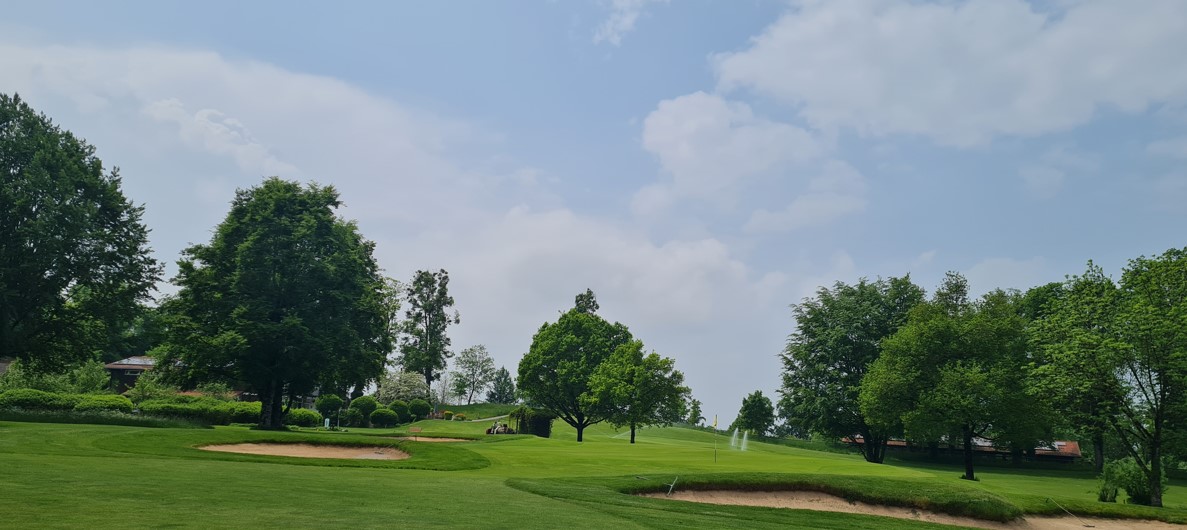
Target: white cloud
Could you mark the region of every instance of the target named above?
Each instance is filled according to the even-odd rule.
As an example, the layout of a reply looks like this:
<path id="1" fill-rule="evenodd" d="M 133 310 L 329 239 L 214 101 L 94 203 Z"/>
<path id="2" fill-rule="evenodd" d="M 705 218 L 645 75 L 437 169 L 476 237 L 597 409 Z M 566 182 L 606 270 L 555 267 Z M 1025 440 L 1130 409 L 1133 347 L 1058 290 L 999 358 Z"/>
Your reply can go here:
<path id="1" fill-rule="evenodd" d="M 863 211 L 867 202 L 865 196 L 866 186 L 864 177 L 850 165 L 837 161 L 830 161 L 825 164 L 824 171 L 810 182 L 807 193 L 798 196 L 782 211 L 774 212 L 759 210 L 753 213 L 745 228 L 748 232 L 790 231 L 806 227 L 826 224 L 839 218 Z"/>
<path id="2" fill-rule="evenodd" d="M 658 157 L 663 168 L 673 176 L 675 193 L 702 198 L 718 198 L 745 178 L 775 170 L 792 162 L 810 160 L 821 156 L 824 149 L 814 136 L 804 129 L 755 116 L 747 104 L 723 100 L 720 96 L 698 92 L 661 102 L 644 120 L 643 147 Z"/>
<path id="3" fill-rule="evenodd" d="M 1180 137 L 1169 138 L 1153 142 L 1147 146 L 1146 151 L 1150 154 L 1174 158 L 1187 159 L 1187 136 L 1178 136 Z"/>
<path id="4" fill-rule="evenodd" d="M 150 103 L 144 107 L 144 112 L 155 120 L 176 124 L 182 139 L 192 147 L 204 149 L 214 154 L 232 156 L 243 171 L 268 176 L 274 175 L 299 176 L 297 168 L 278 159 L 270 153 L 268 148 L 254 139 L 242 123 L 214 109 L 204 109 L 190 115 L 182 103 L 174 98 Z"/>
<path id="5" fill-rule="evenodd" d="M 648 4 L 667 3 L 668 0 L 610 0 L 610 15 L 595 31 L 593 38 L 594 43 L 608 42 L 615 46 L 619 46 L 623 37 L 635 29 L 636 23 L 645 10 Z"/>
<path id="6" fill-rule="evenodd" d="M 1071 128 L 1089 121 L 1102 107 L 1137 113 L 1159 103 L 1182 104 L 1187 100 L 1187 69 L 1183 69 L 1182 50 L 1187 48 L 1187 3 L 1176 0 L 1154 0 L 1138 3 L 1102 1 L 1074 2 L 1048 14 L 1021 0 L 972 0 L 960 2 L 927 3 L 904 0 L 873 0 L 842 2 L 802 1 L 753 40 L 748 50 L 715 56 L 714 63 L 721 89 L 748 88 L 793 106 L 810 124 L 823 129 L 852 128 L 866 134 L 906 133 L 927 136 L 939 143 L 964 146 L 982 144 L 1002 135 L 1032 136 Z"/>

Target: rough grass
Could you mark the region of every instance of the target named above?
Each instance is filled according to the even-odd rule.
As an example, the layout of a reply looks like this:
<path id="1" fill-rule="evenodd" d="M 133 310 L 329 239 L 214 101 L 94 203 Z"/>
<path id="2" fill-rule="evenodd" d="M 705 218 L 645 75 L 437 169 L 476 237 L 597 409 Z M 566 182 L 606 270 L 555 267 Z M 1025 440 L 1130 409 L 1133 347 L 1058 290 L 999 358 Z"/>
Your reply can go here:
<path id="1" fill-rule="evenodd" d="M 627 433 L 600 424 L 587 430 L 585 443 L 577 444 L 573 430 L 558 422 L 552 440 L 528 436 L 482 436 L 483 423 L 432 420 L 415 423 L 427 435 L 481 439 L 467 444 L 439 444 L 392 440 L 390 436 L 407 434 L 408 425 L 393 429 L 352 429 L 348 432 L 266 432 L 237 427 L 206 429 L 155 429 L 100 425 L 0 423 L 0 458 L 6 471 L 0 475 L 0 512 L 11 527 L 285 527 L 338 526 L 360 527 L 629 528 L 920 528 L 922 523 L 868 516 L 755 507 L 702 505 L 638 497 L 630 493 L 659 490 L 679 474 L 678 489 L 810 489 L 862 501 L 903 505 L 1000 521 L 1024 513 L 1057 513 L 1048 496 L 1077 513 L 1113 517 L 1148 517 L 1187 522 L 1187 485 L 1173 480 L 1163 509 L 1095 502 L 1096 479 L 1079 471 L 991 469 L 979 470 L 980 482 L 960 481 L 958 467 L 909 463 L 873 465 L 856 456 L 751 441 L 747 452 L 730 449 L 727 436 L 680 428 L 640 430 L 637 444 L 628 444 Z M 391 446 L 407 451 L 413 458 L 392 461 L 289 458 L 200 451 L 200 444 L 264 442 Z"/>

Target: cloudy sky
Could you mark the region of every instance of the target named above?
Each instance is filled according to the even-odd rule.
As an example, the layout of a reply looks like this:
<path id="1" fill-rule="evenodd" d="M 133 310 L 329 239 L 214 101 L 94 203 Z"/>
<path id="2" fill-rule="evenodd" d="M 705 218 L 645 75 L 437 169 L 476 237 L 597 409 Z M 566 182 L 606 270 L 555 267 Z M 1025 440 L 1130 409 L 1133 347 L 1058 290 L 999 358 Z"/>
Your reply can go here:
<path id="1" fill-rule="evenodd" d="M 1128 259 L 1187 245 L 1187 1 L 783 1 L 531 0 L 439 2 L 42 2 L 8 4 L 0 24 L 0 92 L 16 93 L 94 146 L 107 166 L 120 166 L 127 196 L 145 206 L 156 256 L 172 265 L 183 247 L 208 240 L 236 190 L 270 175 L 334 185 L 390 276 L 408 280 L 417 269 L 447 268 L 462 321 L 451 333 L 456 349 L 482 342 L 512 373 L 539 325 L 555 318 L 587 286 L 597 293 L 605 317 L 625 323 L 649 348 L 674 358 L 709 415 L 732 420 L 744 395 L 758 389 L 771 396 L 780 384 L 778 354 L 794 325 L 788 308 L 824 284 L 908 273 L 929 291 L 948 269 L 965 273 L 977 293 L 998 287 L 1023 289 L 1080 272 L 1091 258 L 1116 277 Z"/>

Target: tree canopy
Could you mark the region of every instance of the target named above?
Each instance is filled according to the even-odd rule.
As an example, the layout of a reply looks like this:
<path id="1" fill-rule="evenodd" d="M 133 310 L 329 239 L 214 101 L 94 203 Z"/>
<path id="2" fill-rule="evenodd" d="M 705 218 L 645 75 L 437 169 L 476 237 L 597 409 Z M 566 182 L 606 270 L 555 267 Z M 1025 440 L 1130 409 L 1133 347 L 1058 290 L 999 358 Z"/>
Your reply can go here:
<path id="1" fill-rule="evenodd" d="M 0 355 L 17 357 L 34 369 L 56 369 L 101 356 L 131 323 L 163 270 L 148 248 L 148 230 L 142 221 L 143 207 L 136 206 L 123 195 L 118 169 L 105 170 L 94 148 L 32 109 L 17 96 L 0 95 L 0 217 Z"/>
<path id="2" fill-rule="evenodd" d="M 211 242 L 186 249 L 173 282 L 181 288 L 165 305 L 173 318 L 159 365 L 187 383 L 215 380 L 242 383 L 258 395 L 262 403 L 261 428 L 279 428 L 282 424 L 284 399 L 308 394 L 319 387 L 323 393 L 337 393 L 377 378 L 393 345 L 394 298 L 372 255 L 373 244 L 360 235 L 355 225 L 333 214 L 340 203 L 335 189 L 312 184 L 307 186 L 273 177 L 254 188 L 238 191 L 226 219 L 218 225 Z"/>
<path id="3" fill-rule="evenodd" d="M 505 404 L 511 404 L 517 402 L 515 384 L 508 370 L 504 367 L 500 367 L 495 373 L 494 377 L 489 390 L 486 396 L 486 401 L 490 403 Z"/>
<path id="4" fill-rule="evenodd" d="M 793 307 L 797 327 L 781 356 L 784 368 L 779 407 L 784 420 L 798 432 L 814 432 L 836 439 L 859 435 L 863 438 L 862 453 L 867 461 L 879 463 L 883 460 L 886 443 L 891 435 L 901 434 L 891 425 L 877 429 L 866 422 L 858 404 L 861 381 L 869 366 L 880 354 L 882 341 L 895 333 L 906 320 L 910 310 L 924 299 L 923 289 L 911 282 L 909 276 L 871 281 L 863 279 L 853 286 L 838 281 L 832 288 L 821 288 L 814 296 Z"/>
<path id="5" fill-rule="evenodd" d="M 756 391 L 744 398 L 738 415 L 729 428 L 730 430 L 737 429 L 743 431 L 748 431 L 757 435 L 767 435 L 773 427 L 775 419 L 774 407 L 770 399 L 760 391 Z"/>
<path id="6" fill-rule="evenodd" d="M 460 323 L 460 316 L 455 310 L 451 315 L 449 311 L 455 301 L 448 291 L 449 273 L 443 269 L 436 272 L 417 271 L 413 280 L 407 287 L 406 300 L 408 306 L 401 330 L 403 334 L 400 339 L 400 362 L 406 370 L 421 373 L 430 387 L 438 373 L 446 368 L 448 360 L 454 354 L 450 349 L 451 341 L 447 334 L 448 325 Z"/>
<path id="7" fill-rule="evenodd" d="M 487 351 L 485 346 L 480 344 L 462 350 L 455 360 L 455 370 L 453 376 L 454 393 L 460 396 L 465 396 L 467 405 L 472 403 L 475 394 L 479 394 L 489 386 L 494 379 L 496 373 L 493 360 Z"/>
<path id="8" fill-rule="evenodd" d="M 633 339 L 627 327 L 616 322 L 612 324 L 595 314 L 582 312 L 574 308 L 561 315 L 557 322 L 543 324 L 534 337 L 529 351 L 520 361 L 518 372 L 519 391 L 530 404 L 548 409 L 577 430 L 577 441 L 582 441 L 585 427 L 608 419 L 606 408 L 598 407 L 590 391 L 590 381 L 596 369 L 618 348 Z"/>
<path id="9" fill-rule="evenodd" d="M 615 427 L 630 427 L 630 443 L 635 443 L 637 427 L 652 425 L 670 425 L 683 420 L 686 413 L 686 403 L 690 390 L 683 385 L 684 375 L 676 369 L 674 360 L 661 356 L 656 353 L 644 354 L 642 341 L 632 340 L 615 349 L 614 353 L 596 368 L 591 378 L 588 399 L 591 407 L 600 409 Z"/>

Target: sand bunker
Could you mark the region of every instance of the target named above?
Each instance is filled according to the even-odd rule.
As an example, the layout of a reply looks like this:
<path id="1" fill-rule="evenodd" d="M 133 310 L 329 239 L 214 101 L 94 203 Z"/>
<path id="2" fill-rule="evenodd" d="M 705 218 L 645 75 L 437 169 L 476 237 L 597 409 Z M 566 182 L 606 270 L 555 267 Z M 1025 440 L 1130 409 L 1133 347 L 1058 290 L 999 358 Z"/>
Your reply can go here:
<path id="1" fill-rule="evenodd" d="M 434 443 L 455 442 L 470 442 L 475 441 L 470 439 L 452 438 L 424 437 L 400 436 L 402 437 L 390 437 L 399 440 Z"/>
<path id="2" fill-rule="evenodd" d="M 909 508 L 853 502 L 834 496 L 816 492 L 796 491 L 763 492 L 757 491 L 674 491 L 670 497 L 660 493 L 646 494 L 647 497 L 714 504 L 756 506 L 840 512 L 891 517 L 959 526 L 996 529 L 1035 530 L 1046 530 L 1081 529 L 1088 525 L 1104 530 L 1138 529 L 1142 530 L 1165 529 L 1182 530 L 1187 527 L 1158 521 L 1091 518 L 1030 516 L 1010 523 L 1000 523 Z"/>
<path id="3" fill-rule="evenodd" d="M 198 448 L 204 450 L 248 454 L 310 458 L 370 459 L 381 460 L 396 460 L 409 458 L 409 454 L 394 448 L 373 446 L 369 447 L 329 446 L 305 444 L 243 443 L 239 444 L 208 445 Z"/>

